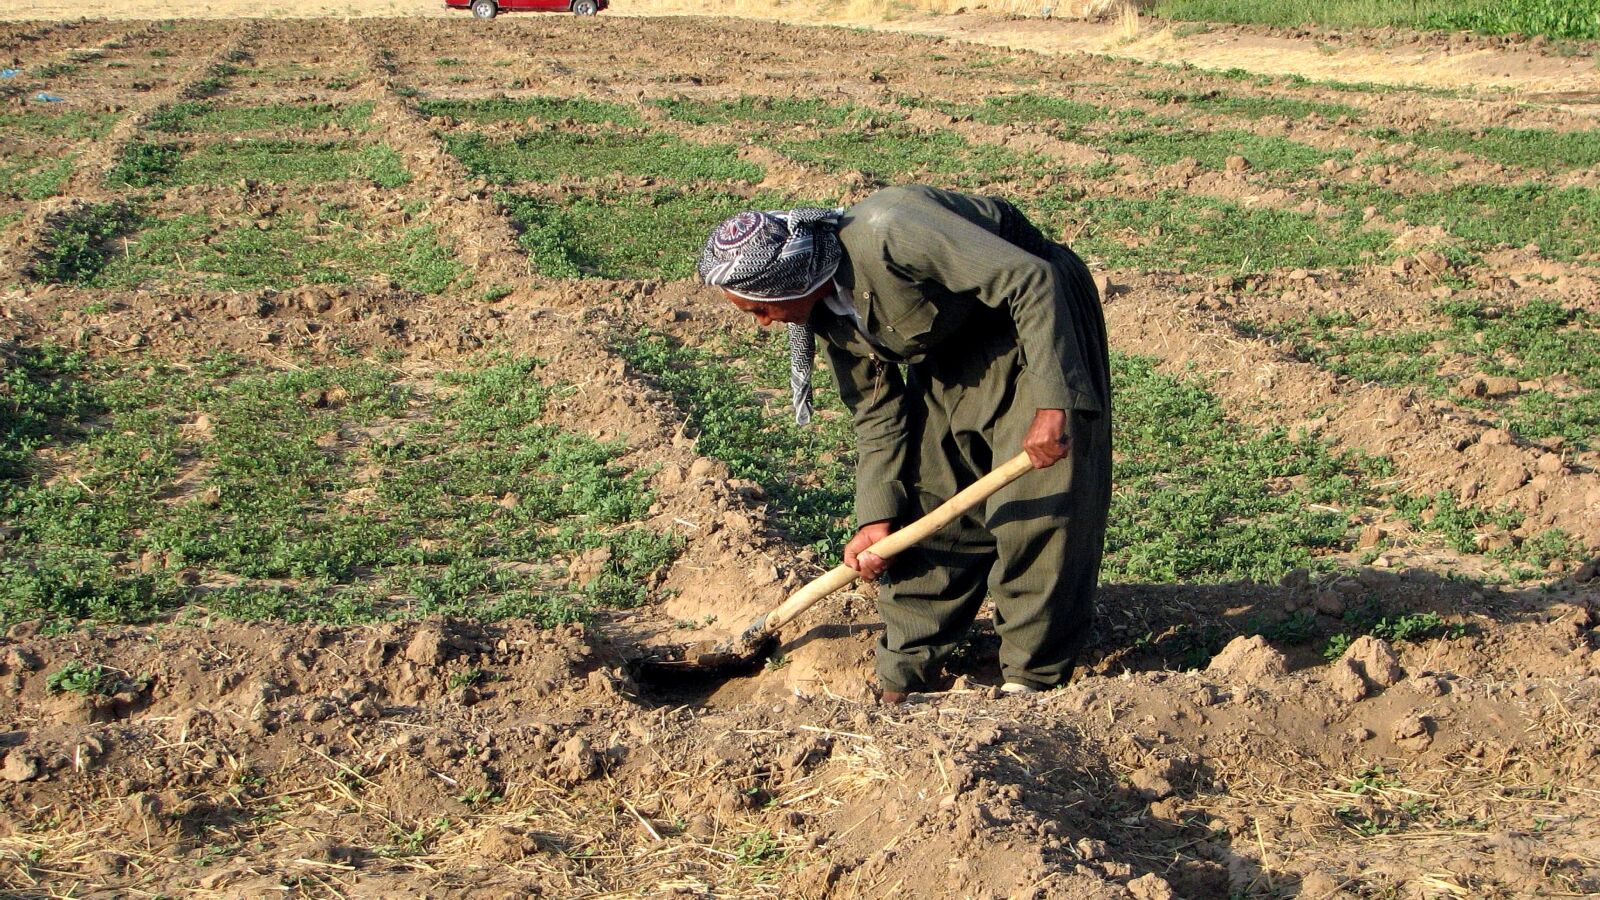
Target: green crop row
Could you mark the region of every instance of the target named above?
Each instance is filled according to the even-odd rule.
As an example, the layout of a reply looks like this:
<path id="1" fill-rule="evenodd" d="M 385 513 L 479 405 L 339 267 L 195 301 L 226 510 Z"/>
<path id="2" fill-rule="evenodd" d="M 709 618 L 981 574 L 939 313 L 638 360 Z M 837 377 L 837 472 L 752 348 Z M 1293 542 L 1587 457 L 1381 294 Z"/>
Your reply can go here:
<path id="1" fill-rule="evenodd" d="M 236 134 L 243 132 L 294 128 L 309 129 L 331 126 L 354 130 L 363 128 L 370 120 L 373 104 L 369 102 L 340 106 L 324 103 L 300 104 L 279 104 L 243 107 L 226 106 L 210 101 L 187 101 L 161 107 L 148 118 L 147 127 L 155 131 L 177 134 L 215 133 Z"/>
<path id="2" fill-rule="evenodd" d="M 1264 24 L 1286 26 L 1319 25 L 1329 27 L 1394 27 L 1447 30 L 1474 30 L 1499 34 L 1515 33 L 1583 40 L 1600 39 L 1600 4 L 1593 0 L 1415 0 L 1409 3 L 1395 3 L 1384 0 L 1326 0 L 1313 4 L 1282 3 L 1278 0 L 1162 0 L 1151 10 L 1155 16 L 1172 19 Z"/>
<path id="3" fill-rule="evenodd" d="M 28 273 L 36 281 L 109 289 L 132 289 L 160 284 L 217 290 L 238 290 L 266 287 L 285 289 L 306 283 L 345 284 L 382 272 L 403 288 L 432 295 L 471 281 L 464 268 L 437 240 L 431 227 L 417 226 L 389 235 L 373 235 L 359 216 L 343 207 L 325 206 L 318 210 L 314 224 L 280 218 L 264 221 L 264 227 L 222 223 L 198 212 L 162 218 L 115 200 L 87 207 L 54 225 L 41 242 L 41 252 Z"/>
<path id="4" fill-rule="evenodd" d="M 249 139 L 191 148 L 178 144 L 134 142 L 124 148 L 106 178 L 113 187 L 144 187 L 195 184 L 223 185 L 245 180 L 273 183 L 315 183 L 362 179 L 384 188 L 396 188 L 409 182 L 411 177 L 399 156 L 385 144 L 361 146 L 345 141 L 311 142 L 269 139 Z"/>
<path id="5" fill-rule="evenodd" d="M 241 617 L 344 622 L 448 613 L 491 619 L 513 615 L 550 623 L 576 620 L 599 606 L 629 607 L 643 602 L 655 575 L 676 553 L 673 541 L 634 524 L 653 500 L 640 475 L 616 467 L 618 449 L 560 431 L 542 420 L 549 387 L 540 381 L 535 360 L 501 359 L 443 377 L 421 393 L 372 364 L 272 373 L 223 357 L 177 367 L 158 361 L 120 368 L 50 348 L 26 350 L 5 369 L 11 401 L 0 419 L 0 519 L 8 534 L 0 574 L 0 624 L 38 618 L 63 628 L 81 621 L 143 621 L 189 604 Z M 75 477 L 56 480 L 35 461 L 42 446 Z M 562 561 L 586 553 L 595 564 L 583 578 L 570 578 Z"/>
<path id="6" fill-rule="evenodd" d="M 1378 332 L 1349 314 L 1323 315 L 1251 330 L 1287 342 L 1300 357 L 1362 382 L 1425 387 L 1436 397 L 1453 396 L 1456 402 L 1488 412 L 1524 438 L 1536 440 L 1558 437 L 1579 448 L 1592 448 L 1600 431 L 1600 316 L 1541 298 L 1514 309 L 1482 302 L 1452 302 L 1441 305 L 1438 311 L 1448 324 L 1436 329 Z M 1544 383 L 1508 399 L 1482 398 L 1457 390 L 1462 376 L 1478 374 Z M 1442 369 L 1448 361 L 1455 375 L 1447 376 Z"/>

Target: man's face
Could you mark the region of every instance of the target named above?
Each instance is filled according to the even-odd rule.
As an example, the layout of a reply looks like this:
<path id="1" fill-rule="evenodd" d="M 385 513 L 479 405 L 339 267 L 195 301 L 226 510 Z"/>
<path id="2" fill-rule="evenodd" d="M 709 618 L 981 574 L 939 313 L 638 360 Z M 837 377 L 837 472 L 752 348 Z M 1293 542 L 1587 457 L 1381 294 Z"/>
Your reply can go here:
<path id="1" fill-rule="evenodd" d="M 776 323 L 793 324 L 803 324 L 808 320 L 814 305 L 822 294 L 815 292 L 805 297 L 784 301 L 755 301 L 740 297 L 724 289 L 725 296 L 736 308 L 751 315 L 759 326 L 766 327 Z"/>

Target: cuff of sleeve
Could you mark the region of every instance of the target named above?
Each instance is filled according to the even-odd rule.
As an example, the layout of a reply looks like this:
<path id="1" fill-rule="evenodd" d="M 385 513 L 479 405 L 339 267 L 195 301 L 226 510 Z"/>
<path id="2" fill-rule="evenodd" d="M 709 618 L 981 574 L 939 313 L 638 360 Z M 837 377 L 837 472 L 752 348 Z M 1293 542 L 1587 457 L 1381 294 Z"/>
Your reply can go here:
<path id="1" fill-rule="evenodd" d="M 1072 389 L 1059 377 L 1049 378 L 1025 369 L 1018 378 L 1024 388 L 1023 395 L 1031 399 L 1036 409 L 1057 409 L 1102 412 L 1102 404 L 1091 394 Z"/>
<path id="2" fill-rule="evenodd" d="M 855 508 L 857 527 L 873 522 L 898 519 L 906 508 L 908 495 L 904 483 L 900 481 L 888 481 L 869 486 L 858 485 Z"/>

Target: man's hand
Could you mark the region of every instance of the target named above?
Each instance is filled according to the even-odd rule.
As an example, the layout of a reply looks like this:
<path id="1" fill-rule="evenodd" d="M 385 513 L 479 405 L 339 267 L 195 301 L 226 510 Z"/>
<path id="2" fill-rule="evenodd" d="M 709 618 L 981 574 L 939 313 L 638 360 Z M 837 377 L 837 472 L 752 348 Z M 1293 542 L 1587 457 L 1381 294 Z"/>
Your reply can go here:
<path id="1" fill-rule="evenodd" d="M 1069 454 L 1071 449 L 1071 439 L 1066 427 L 1066 411 L 1059 409 L 1038 409 L 1023 442 L 1023 447 L 1036 469 L 1047 468 Z"/>
<path id="2" fill-rule="evenodd" d="M 844 564 L 860 573 L 862 579 L 870 582 L 875 581 L 888 568 L 888 561 L 865 550 L 887 536 L 893 531 L 890 521 L 884 520 L 863 525 L 846 546 L 844 552 Z"/>

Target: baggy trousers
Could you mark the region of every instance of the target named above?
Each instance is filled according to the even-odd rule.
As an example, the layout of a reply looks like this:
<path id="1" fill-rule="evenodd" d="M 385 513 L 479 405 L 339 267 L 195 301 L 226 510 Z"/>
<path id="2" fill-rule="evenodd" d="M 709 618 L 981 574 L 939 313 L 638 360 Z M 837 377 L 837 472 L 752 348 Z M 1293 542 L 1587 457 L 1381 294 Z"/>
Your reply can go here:
<path id="1" fill-rule="evenodd" d="M 1090 630 L 1111 492 L 1111 429 L 1109 373 L 1103 371 L 1104 413 L 1068 411 L 1071 453 L 1047 469 L 1030 471 L 937 534 L 894 559 L 878 604 L 886 626 L 875 658 L 880 686 L 886 690 L 911 691 L 929 688 L 947 659 L 967 633 L 986 595 L 993 597 L 1004 680 L 1046 689 L 1067 680 Z M 975 336 L 960 352 L 931 357 L 911 367 L 907 384 L 916 450 L 911 465 L 917 515 L 927 513 L 1019 451 L 1037 409 L 1028 397 L 1019 395 L 1018 378 L 1024 361 L 1008 321 Z M 1102 356 L 1091 365 L 1104 369 L 1104 333 L 1097 294 L 1089 281 L 1086 295 L 1073 298 L 1092 317 Z"/>

